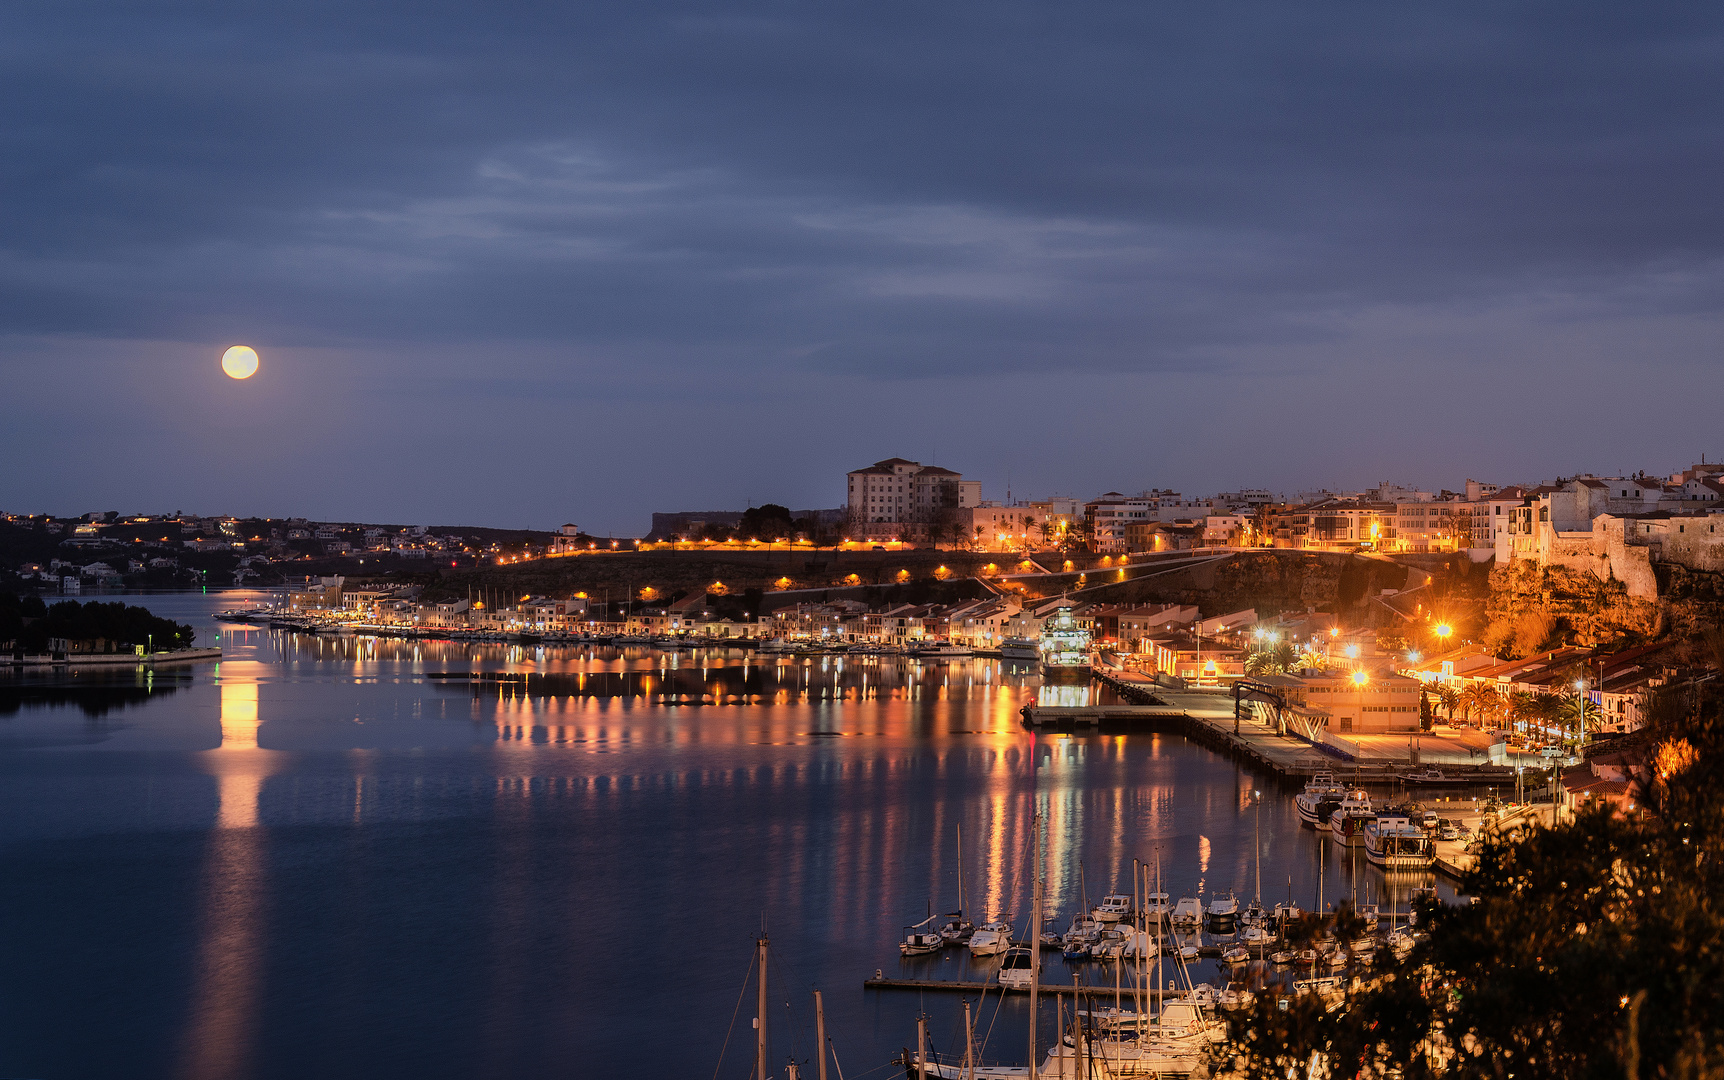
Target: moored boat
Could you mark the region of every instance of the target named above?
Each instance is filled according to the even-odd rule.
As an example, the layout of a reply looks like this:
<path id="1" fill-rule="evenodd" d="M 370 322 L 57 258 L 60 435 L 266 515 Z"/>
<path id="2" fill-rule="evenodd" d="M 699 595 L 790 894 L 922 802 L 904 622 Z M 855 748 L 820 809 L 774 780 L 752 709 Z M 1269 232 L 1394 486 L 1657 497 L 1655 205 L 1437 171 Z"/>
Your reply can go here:
<path id="1" fill-rule="evenodd" d="M 1091 673 L 1090 660 L 1090 633 L 1076 624 L 1071 608 L 1062 607 L 1046 621 L 1040 642 L 1044 678 L 1051 682 L 1087 681 Z"/>
<path id="2" fill-rule="evenodd" d="M 979 957 L 997 955 L 1003 953 L 1010 947 L 1012 928 L 1010 923 L 998 920 L 985 923 L 974 931 L 968 942 L 968 947 L 972 955 Z"/>
<path id="3" fill-rule="evenodd" d="M 1360 847 L 1364 845 L 1364 831 L 1367 824 L 1377 818 L 1369 794 L 1362 789 L 1353 789 L 1348 791 L 1338 807 L 1334 810 L 1330 820 L 1330 835 L 1338 845 L 1348 847 Z"/>
<path id="4" fill-rule="evenodd" d="M 1362 840 L 1367 862 L 1387 870 L 1420 870 L 1430 867 L 1434 858 L 1430 837 L 1404 815 L 1383 814 L 1373 819 L 1364 826 Z"/>
<path id="5" fill-rule="evenodd" d="M 931 915 L 926 919 L 914 925 L 905 927 L 905 936 L 900 942 L 900 951 L 903 956 L 926 955 L 937 951 L 946 944 L 934 922 L 942 916 Z"/>

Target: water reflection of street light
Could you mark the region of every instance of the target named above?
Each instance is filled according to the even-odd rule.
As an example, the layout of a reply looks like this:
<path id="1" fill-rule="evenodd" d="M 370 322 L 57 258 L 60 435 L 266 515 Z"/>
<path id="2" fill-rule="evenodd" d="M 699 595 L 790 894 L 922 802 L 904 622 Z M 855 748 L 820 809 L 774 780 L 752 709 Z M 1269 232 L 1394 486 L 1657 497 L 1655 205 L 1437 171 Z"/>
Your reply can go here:
<path id="1" fill-rule="evenodd" d="M 1356 691 L 1355 698 L 1356 716 L 1361 722 L 1363 719 L 1362 692 L 1369 680 L 1368 673 L 1362 669 L 1354 671 L 1350 677 Z"/>

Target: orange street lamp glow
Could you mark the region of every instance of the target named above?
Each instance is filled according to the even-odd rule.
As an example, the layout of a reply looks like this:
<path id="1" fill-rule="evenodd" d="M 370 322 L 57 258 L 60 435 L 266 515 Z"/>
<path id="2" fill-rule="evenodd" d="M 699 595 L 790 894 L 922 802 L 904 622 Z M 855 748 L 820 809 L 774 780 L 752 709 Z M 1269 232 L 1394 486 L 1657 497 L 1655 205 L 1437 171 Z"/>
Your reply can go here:
<path id="1" fill-rule="evenodd" d="M 1355 686 L 1362 687 L 1368 682 L 1368 676 L 1365 671 L 1360 670 L 1352 673 L 1351 679 Z"/>
<path id="2" fill-rule="evenodd" d="M 1441 638 L 1446 638 L 1451 635 L 1453 631 L 1451 626 L 1445 623 L 1440 623 L 1434 629 L 1436 634 Z"/>

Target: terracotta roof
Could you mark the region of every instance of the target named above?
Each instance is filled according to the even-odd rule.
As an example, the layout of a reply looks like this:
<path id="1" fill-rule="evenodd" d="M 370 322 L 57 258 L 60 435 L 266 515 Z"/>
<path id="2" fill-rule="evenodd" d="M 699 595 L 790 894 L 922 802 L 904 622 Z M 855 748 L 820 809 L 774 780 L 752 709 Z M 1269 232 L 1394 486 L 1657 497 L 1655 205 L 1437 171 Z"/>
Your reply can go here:
<path id="1" fill-rule="evenodd" d="M 925 466 L 918 470 L 917 475 L 940 475 L 959 476 L 962 474 L 937 466 Z"/>

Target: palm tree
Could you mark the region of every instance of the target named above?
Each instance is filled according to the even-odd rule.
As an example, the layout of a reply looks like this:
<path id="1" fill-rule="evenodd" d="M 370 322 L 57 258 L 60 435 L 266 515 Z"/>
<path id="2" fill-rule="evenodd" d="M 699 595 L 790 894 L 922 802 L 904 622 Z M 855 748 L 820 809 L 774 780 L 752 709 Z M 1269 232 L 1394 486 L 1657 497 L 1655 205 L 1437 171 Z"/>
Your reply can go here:
<path id="1" fill-rule="evenodd" d="M 1494 718 L 1500 705 L 1499 698 L 1496 689 L 1488 684 L 1475 682 L 1467 687 L 1461 694 L 1463 709 L 1470 718 L 1481 724 Z"/>
<path id="2" fill-rule="evenodd" d="M 1280 674 L 1287 673 L 1299 664 L 1300 654 L 1290 642 L 1281 642 L 1272 648 L 1254 652 L 1247 658 L 1245 666 L 1248 674 L 1253 675 Z"/>
<path id="3" fill-rule="evenodd" d="M 1572 733 L 1578 739 L 1581 731 L 1588 727 L 1596 731 L 1598 727 L 1598 719 L 1596 707 L 1588 700 L 1582 697 L 1564 695 L 1559 699 L 1560 703 L 1557 709 L 1565 735 Z"/>
<path id="4" fill-rule="evenodd" d="M 1506 709 L 1511 725 L 1519 727 L 1524 736 L 1527 724 L 1535 718 L 1536 708 L 1535 694 L 1525 691 L 1511 691 L 1508 697 Z"/>
<path id="5" fill-rule="evenodd" d="M 1455 707 L 1460 703 L 1460 692 L 1450 685 L 1443 685 L 1437 692 L 1438 702 L 1444 710 L 1448 720 L 1452 725 Z"/>

